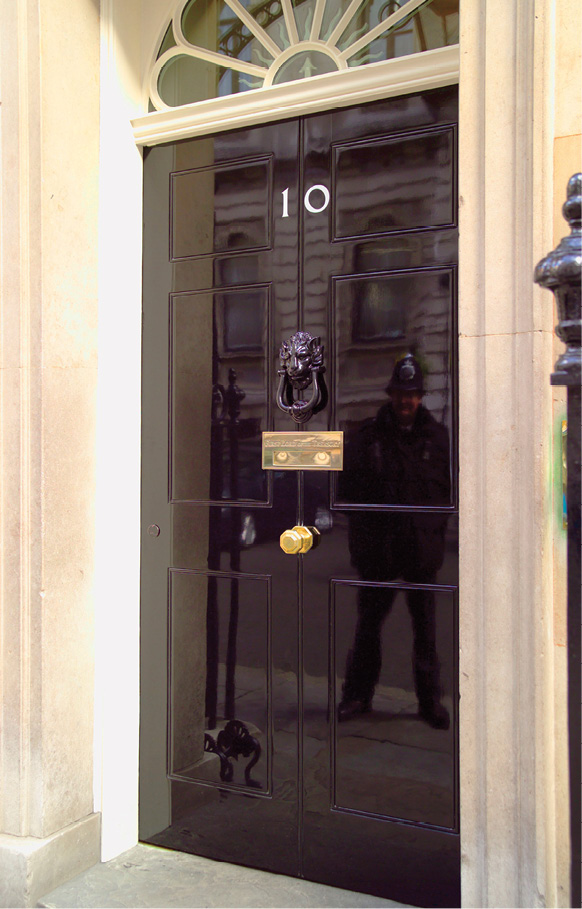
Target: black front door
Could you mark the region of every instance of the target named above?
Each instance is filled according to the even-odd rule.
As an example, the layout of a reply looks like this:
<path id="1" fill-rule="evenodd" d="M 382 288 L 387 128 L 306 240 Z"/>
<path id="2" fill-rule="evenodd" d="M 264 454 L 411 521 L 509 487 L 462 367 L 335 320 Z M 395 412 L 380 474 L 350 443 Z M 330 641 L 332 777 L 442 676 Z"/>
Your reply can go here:
<path id="1" fill-rule="evenodd" d="M 140 836 L 148 842 L 423 905 L 459 905 L 457 608 L 456 357 L 456 89 L 451 88 L 151 149 L 145 159 L 143 503 Z M 331 430 L 344 433 L 343 470 L 326 470 L 326 450 L 316 453 L 312 469 L 292 469 L 293 455 L 283 452 L 276 469 L 262 469 L 262 432 L 316 433 Z M 322 399 L 309 421 L 298 423 L 277 405 L 280 369 L 291 364 L 300 369 L 323 347 Z M 283 552 L 279 537 L 294 526 L 308 527 L 316 544 L 305 555 Z M 309 399 L 313 386 L 297 390 L 288 384 L 281 403 Z"/>

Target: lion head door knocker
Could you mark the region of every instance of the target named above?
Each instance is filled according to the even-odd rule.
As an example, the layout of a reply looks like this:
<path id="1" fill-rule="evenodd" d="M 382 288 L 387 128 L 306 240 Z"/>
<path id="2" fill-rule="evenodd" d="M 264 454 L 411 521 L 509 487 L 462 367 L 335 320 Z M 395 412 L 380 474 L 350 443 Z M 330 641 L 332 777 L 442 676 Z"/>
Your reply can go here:
<path id="1" fill-rule="evenodd" d="M 319 337 L 314 338 L 308 332 L 300 331 L 282 344 L 280 351 L 280 367 L 277 372 L 280 378 L 277 394 L 277 404 L 282 411 L 290 415 L 296 423 L 303 424 L 326 406 L 328 398 L 324 376 L 323 353 L 324 349 Z M 312 385 L 309 400 L 305 400 L 302 394 Z"/>

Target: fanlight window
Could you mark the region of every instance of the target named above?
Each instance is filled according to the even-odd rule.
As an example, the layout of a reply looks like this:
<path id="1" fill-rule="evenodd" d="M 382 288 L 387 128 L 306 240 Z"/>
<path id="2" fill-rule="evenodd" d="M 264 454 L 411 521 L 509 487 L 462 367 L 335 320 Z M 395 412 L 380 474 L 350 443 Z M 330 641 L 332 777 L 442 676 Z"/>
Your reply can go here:
<path id="1" fill-rule="evenodd" d="M 434 49 L 458 43 L 458 0 L 189 0 L 180 4 L 166 32 L 150 77 L 150 108 L 161 110 L 207 99 L 311 77 Z"/>

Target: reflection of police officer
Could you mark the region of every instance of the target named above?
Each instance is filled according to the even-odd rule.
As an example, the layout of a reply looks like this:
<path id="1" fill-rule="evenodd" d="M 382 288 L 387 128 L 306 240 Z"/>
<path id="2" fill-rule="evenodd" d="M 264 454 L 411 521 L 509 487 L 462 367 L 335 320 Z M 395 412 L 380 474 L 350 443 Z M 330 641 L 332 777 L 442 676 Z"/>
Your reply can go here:
<path id="1" fill-rule="evenodd" d="M 411 506 L 441 506 L 450 503 L 449 439 L 446 427 L 439 423 L 422 404 L 423 378 L 418 361 L 410 354 L 397 362 L 387 390 L 391 400 L 380 409 L 376 417 L 364 425 L 346 451 L 346 466 L 341 483 L 342 498 L 352 503 Z M 444 558 L 447 516 L 441 513 L 397 511 L 360 512 L 350 515 L 349 541 L 351 560 L 365 582 L 401 580 L 417 584 L 432 584 Z M 348 657 L 342 699 L 337 712 L 340 721 L 369 710 L 381 668 L 381 627 L 399 591 L 387 587 L 361 586 L 359 595 L 357 624 L 353 648 Z M 449 728 L 449 714 L 440 701 L 440 674 L 435 642 L 435 604 L 433 591 L 406 590 L 407 604 L 412 620 L 414 644 L 413 669 L 420 716 L 434 728 Z"/>

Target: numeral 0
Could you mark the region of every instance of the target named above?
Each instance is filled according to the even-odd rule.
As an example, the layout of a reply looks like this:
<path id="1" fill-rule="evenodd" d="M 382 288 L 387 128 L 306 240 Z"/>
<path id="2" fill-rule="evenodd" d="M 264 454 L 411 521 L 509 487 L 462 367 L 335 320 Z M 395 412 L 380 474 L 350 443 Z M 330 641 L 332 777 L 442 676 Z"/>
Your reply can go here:
<path id="1" fill-rule="evenodd" d="M 319 213 L 325 211 L 329 204 L 330 200 L 330 194 L 328 188 L 320 184 L 315 184 L 306 191 L 304 198 L 304 205 L 307 211 L 311 213 Z M 287 187 L 282 193 L 282 218 L 289 217 L 288 204 L 288 200 L 289 188 Z M 314 206 L 311 201 L 311 195 L 314 191 L 318 191 L 322 193 L 323 197 L 323 203 L 318 207 Z"/>

